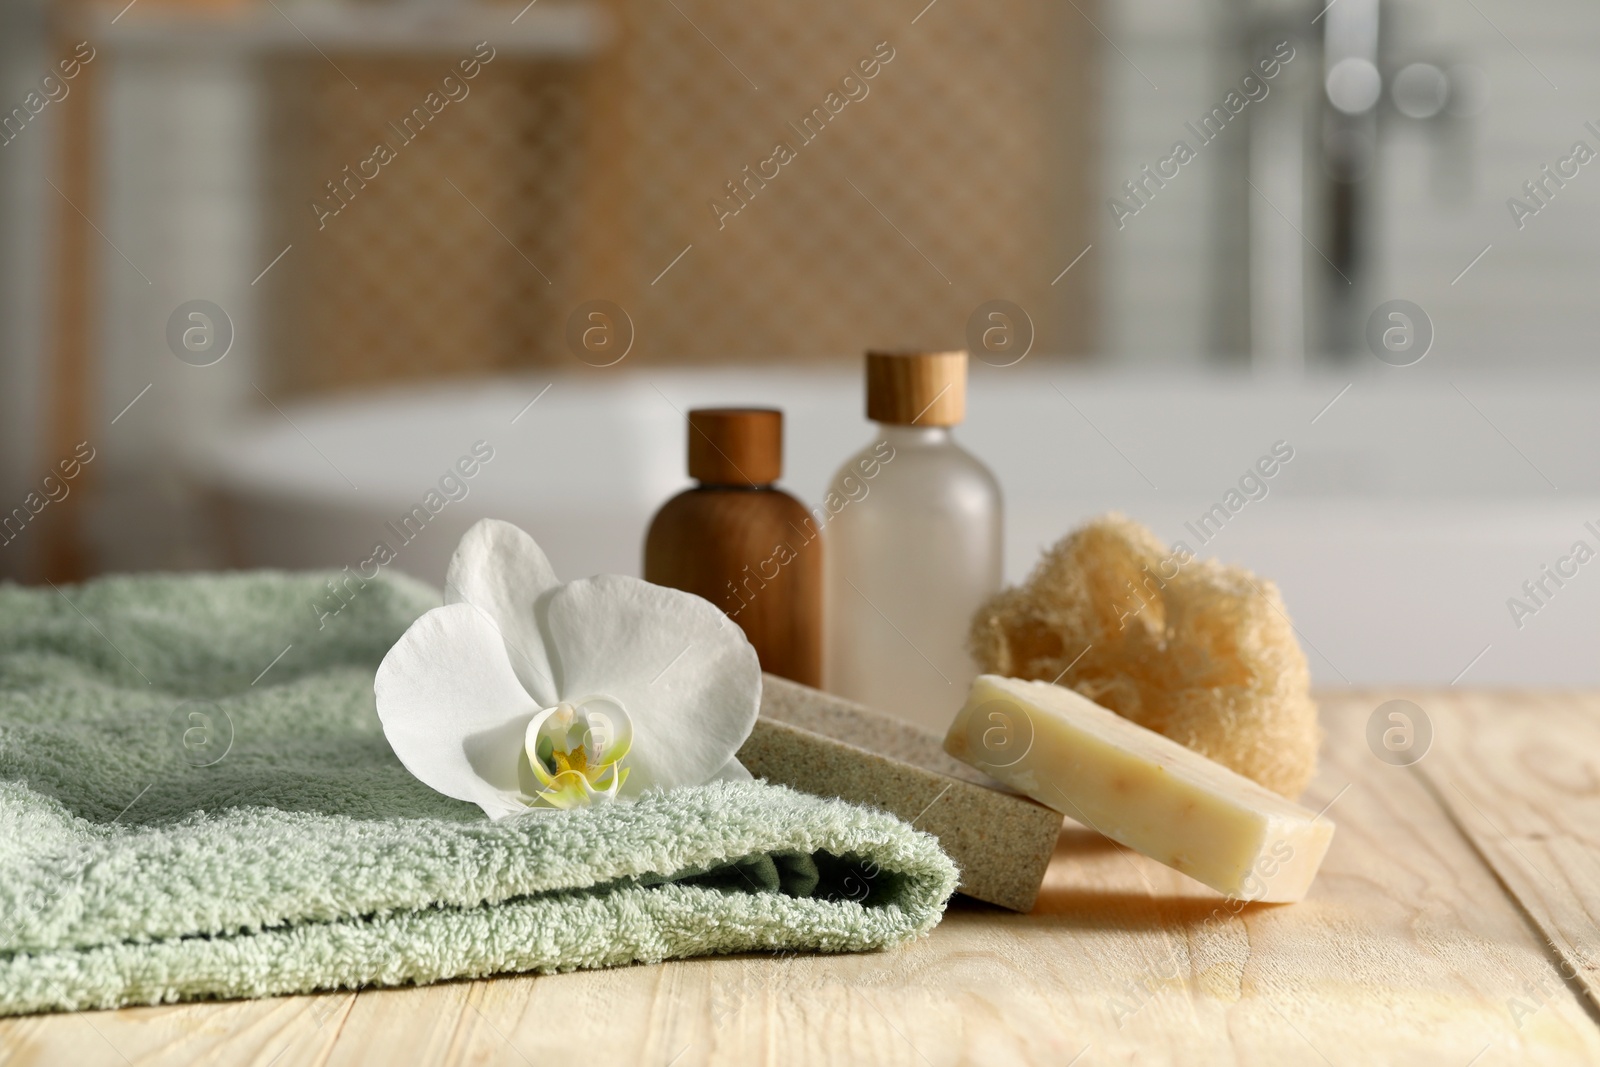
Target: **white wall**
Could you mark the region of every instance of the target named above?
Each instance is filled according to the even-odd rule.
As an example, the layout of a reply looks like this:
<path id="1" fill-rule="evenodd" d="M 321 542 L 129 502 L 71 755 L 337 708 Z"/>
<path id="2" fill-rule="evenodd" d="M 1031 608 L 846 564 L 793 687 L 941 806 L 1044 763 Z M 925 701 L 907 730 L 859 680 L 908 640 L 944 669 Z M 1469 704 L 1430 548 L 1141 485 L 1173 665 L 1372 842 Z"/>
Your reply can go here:
<path id="1" fill-rule="evenodd" d="M 174 459 L 235 418 L 255 397 L 257 289 L 249 284 L 279 251 L 260 248 L 258 237 L 258 97 L 251 66 L 237 56 L 201 57 L 140 51 L 106 58 L 101 143 L 108 178 L 103 184 L 104 227 L 116 250 L 103 245 L 100 260 L 106 309 L 97 354 L 102 373 L 95 423 L 106 440 L 101 496 L 89 530 L 99 563 L 110 570 L 215 566 L 200 501 L 176 468 Z M 223 308 L 232 321 L 235 340 L 226 357 L 212 366 L 193 366 L 176 358 L 165 337 L 168 318 L 183 302 L 205 299 Z M 150 387 L 124 415 L 118 413 Z"/>
<path id="2" fill-rule="evenodd" d="M 1532 7 L 1512 0 L 1475 0 L 1476 6 L 1429 0 L 1411 0 L 1396 7 L 1397 31 L 1420 52 L 1466 59 L 1486 69 L 1491 100 L 1458 176 L 1466 187 L 1459 201 L 1438 194 L 1435 147 L 1414 128 L 1390 140 L 1381 164 L 1386 197 L 1380 210 L 1385 288 L 1420 303 L 1436 322 L 1441 352 L 1462 365 L 1498 365 L 1554 374 L 1570 367 L 1591 365 L 1600 312 L 1594 293 L 1600 282 L 1600 161 L 1591 164 L 1519 233 L 1504 202 L 1581 138 L 1600 152 L 1600 137 L 1583 129 L 1585 119 L 1600 125 L 1600 6 L 1580 0 L 1548 0 Z M 1460 283 L 1449 283 L 1487 244 L 1494 246 Z"/>
<path id="3" fill-rule="evenodd" d="M 1600 137 L 1583 129 L 1586 118 L 1600 123 L 1600 6 L 1580 0 L 1549 0 L 1531 8 L 1511 0 L 1387 0 L 1383 10 L 1385 67 L 1415 60 L 1475 64 L 1489 76 L 1489 109 L 1462 124 L 1460 142 L 1441 137 L 1441 124 L 1422 124 L 1383 109 L 1371 299 L 1409 298 L 1427 310 L 1437 329 L 1436 354 L 1453 367 L 1517 367 L 1551 375 L 1589 363 L 1600 310 L 1592 295 L 1600 281 L 1600 161 L 1587 167 L 1519 233 L 1504 202 L 1581 138 L 1600 152 Z M 1214 272 L 1231 268 L 1220 246 L 1232 236 L 1218 215 L 1221 152 L 1242 130 L 1232 129 L 1120 233 L 1103 207 L 1099 246 L 1107 276 L 1106 344 L 1111 355 L 1147 365 L 1196 362 L 1209 345 Z M 1218 0 L 1122 0 L 1101 7 L 1100 26 L 1124 57 L 1108 45 L 1104 61 L 1107 83 L 1102 170 L 1107 195 L 1184 133 L 1182 123 L 1212 106 L 1239 62 L 1225 24 L 1243 6 Z M 1451 281 L 1491 242 L 1490 252 L 1456 285 Z M 1298 17 L 1306 23 L 1324 5 L 1313 2 Z M 1282 107 L 1290 101 L 1282 94 L 1261 106 Z"/>
<path id="4" fill-rule="evenodd" d="M 1106 46 L 1100 65 L 1104 77 L 1101 172 L 1103 189 L 1095 216 L 1101 228 L 1095 243 L 1104 277 L 1103 335 L 1109 356 L 1136 359 L 1143 365 L 1170 363 L 1191 365 L 1207 345 L 1205 268 L 1214 238 L 1207 223 L 1215 197 L 1216 159 L 1198 159 L 1146 209 L 1119 229 L 1103 201 L 1143 166 L 1167 155 L 1175 138 L 1186 135 L 1182 124 L 1197 117 L 1211 93 L 1217 60 L 1212 42 L 1218 35 L 1219 5 L 1212 0 L 1128 0 L 1101 6 L 1098 22 L 1115 47 Z"/>

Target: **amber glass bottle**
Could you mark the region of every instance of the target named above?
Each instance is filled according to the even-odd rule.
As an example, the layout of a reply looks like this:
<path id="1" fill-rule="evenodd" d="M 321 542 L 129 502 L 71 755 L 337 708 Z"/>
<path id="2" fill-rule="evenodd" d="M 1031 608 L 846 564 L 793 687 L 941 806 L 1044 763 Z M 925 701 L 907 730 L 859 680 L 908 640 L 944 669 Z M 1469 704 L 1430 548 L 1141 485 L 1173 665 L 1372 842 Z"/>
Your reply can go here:
<path id="1" fill-rule="evenodd" d="M 816 523 L 803 504 L 774 485 L 782 473 L 782 412 L 773 409 L 727 408 L 691 410 L 688 419 L 688 473 L 698 484 L 667 501 L 652 520 L 644 547 L 644 576 L 647 581 L 691 592 L 711 601 L 741 627 L 754 646 L 764 670 L 810 686 L 820 686 L 822 651 L 822 543 Z"/>

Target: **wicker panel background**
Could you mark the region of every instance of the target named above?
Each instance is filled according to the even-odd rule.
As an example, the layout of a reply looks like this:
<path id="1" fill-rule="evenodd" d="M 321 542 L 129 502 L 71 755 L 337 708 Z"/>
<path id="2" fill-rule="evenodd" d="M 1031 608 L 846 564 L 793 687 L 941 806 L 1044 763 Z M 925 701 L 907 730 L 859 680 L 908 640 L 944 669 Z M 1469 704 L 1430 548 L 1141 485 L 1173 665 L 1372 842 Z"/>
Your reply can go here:
<path id="1" fill-rule="evenodd" d="M 318 57 L 276 62 L 269 76 L 271 110 L 268 157 L 274 167 L 275 250 L 294 246 L 268 276 L 275 384 L 287 391 L 306 391 L 393 380 L 509 369 L 549 355 L 542 325 L 558 317 L 570 279 L 584 141 L 583 73 L 569 64 L 518 63 L 499 56 L 471 81 L 465 98 L 450 103 L 408 142 L 396 127 L 442 83 L 458 56 L 410 59 L 331 57 L 338 68 Z M 395 155 L 370 182 L 360 180 L 377 144 L 389 144 Z"/>
<path id="2" fill-rule="evenodd" d="M 1040 351 L 1086 352 L 1094 342 L 1092 257 L 1053 287 L 1050 280 L 1092 239 L 1094 31 L 1077 9 L 1036 0 L 967 0 L 863 5 L 839 0 L 745 6 L 723 0 L 607 0 L 615 30 L 607 49 L 589 61 L 543 62 L 499 56 L 474 80 L 468 98 L 449 105 L 333 216 L 318 220 L 312 201 L 338 205 L 325 186 L 363 158 L 449 71 L 455 57 L 280 62 L 271 76 L 274 248 L 295 244 L 270 289 L 277 385 L 288 392 L 543 365 L 580 366 L 564 343 L 566 318 L 580 302 L 603 297 L 625 308 L 637 332 L 628 366 L 691 362 L 853 359 L 866 345 L 963 345 L 967 318 L 984 299 L 1012 299 L 1033 316 Z M 719 220 L 713 201 L 737 207 L 726 185 L 756 171 L 782 141 L 795 152 L 770 180 L 740 185 L 748 203 Z M 836 115 L 842 79 L 875 52 L 893 55 Z M 809 143 L 795 129 L 818 107 L 829 119 Z"/>

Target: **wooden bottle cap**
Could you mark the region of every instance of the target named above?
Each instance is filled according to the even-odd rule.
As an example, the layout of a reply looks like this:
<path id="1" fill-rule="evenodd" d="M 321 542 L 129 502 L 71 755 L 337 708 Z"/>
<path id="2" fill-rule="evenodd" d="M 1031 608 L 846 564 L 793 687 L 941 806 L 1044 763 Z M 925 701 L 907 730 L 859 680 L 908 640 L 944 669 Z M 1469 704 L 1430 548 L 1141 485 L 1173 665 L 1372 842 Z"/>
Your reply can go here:
<path id="1" fill-rule="evenodd" d="M 775 409 L 751 408 L 709 408 L 690 410 L 688 417 L 688 474 L 702 483 L 718 485 L 763 486 L 776 482 L 782 474 L 782 411 Z"/>
<path id="2" fill-rule="evenodd" d="M 963 421 L 965 410 L 965 390 L 968 353 L 964 350 L 937 352 L 915 351 L 870 351 L 866 352 L 867 417 L 881 423 L 923 426 L 953 426 Z"/>

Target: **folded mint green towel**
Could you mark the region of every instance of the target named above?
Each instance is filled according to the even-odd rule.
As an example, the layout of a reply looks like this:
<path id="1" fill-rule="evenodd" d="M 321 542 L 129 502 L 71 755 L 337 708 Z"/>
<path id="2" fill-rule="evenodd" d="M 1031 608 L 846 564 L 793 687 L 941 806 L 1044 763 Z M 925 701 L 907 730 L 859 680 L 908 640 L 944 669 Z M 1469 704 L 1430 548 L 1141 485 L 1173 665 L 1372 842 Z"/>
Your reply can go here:
<path id="1" fill-rule="evenodd" d="M 399 984 L 518 971 L 546 972 L 748 950 L 858 951 L 883 947 L 920 935 L 936 924 L 956 883 L 956 870 L 934 840 L 886 814 L 754 781 L 649 794 L 638 802 L 488 821 L 477 807 L 436 794 L 403 769 L 382 735 L 371 695 L 375 666 L 412 620 L 439 601 L 437 593 L 409 580 L 388 578 L 330 593 L 327 574 L 118 577 L 57 591 L 0 586 L 0 1014 Z"/>

